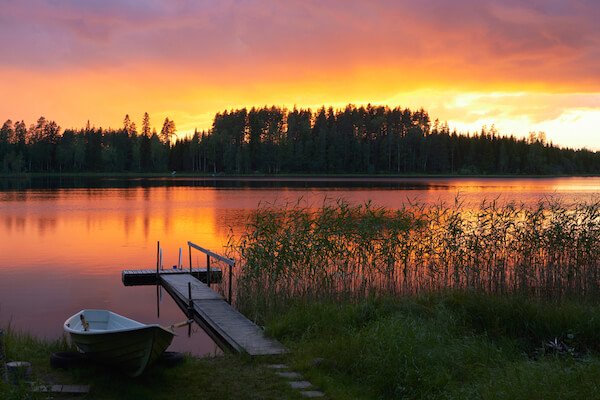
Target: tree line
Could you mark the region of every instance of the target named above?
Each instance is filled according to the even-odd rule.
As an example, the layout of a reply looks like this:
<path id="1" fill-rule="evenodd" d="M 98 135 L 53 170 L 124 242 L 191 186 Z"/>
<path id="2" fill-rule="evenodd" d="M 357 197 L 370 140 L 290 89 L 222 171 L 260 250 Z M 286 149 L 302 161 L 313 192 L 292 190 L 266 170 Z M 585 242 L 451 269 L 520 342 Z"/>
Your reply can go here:
<path id="1" fill-rule="evenodd" d="M 171 170 L 204 173 L 225 173 L 232 174 L 265 173 L 269 174 L 290 173 L 487 174 L 600 174 L 600 153 L 582 149 L 561 148 L 547 141 L 544 133 L 530 133 L 527 138 L 500 135 L 493 126 L 472 134 L 461 134 L 436 120 L 432 122 L 426 111 L 368 105 L 359 107 L 348 105 L 344 109 L 322 108 L 315 111 L 308 109 L 269 107 L 229 110 L 215 115 L 211 129 L 172 141 L 176 130 L 174 122 L 167 117 L 159 134 L 150 128 L 149 115 L 144 114 L 139 132 L 128 114 L 124 119 L 122 129 L 105 129 L 88 126 L 80 130 L 67 129 L 62 132 L 57 124 L 42 117 L 28 128 L 24 122 L 7 120 L 0 130 L 0 168 L 5 172 L 160 172 Z"/>
<path id="2" fill-rule="evenodd" d="M 167 171 L 169 162 L 170 140 L 176 130 L 174 122 L 166 117 L 160 133 L 150 127 L 149 114 L 145 113 L 142 120 L 141 131 L 137 131 L 136 125 L 127 114 L 123 122 L 123 127 L 119 129 L 107 129 L 91 127 L 89 121 L 85 128 L 77 130 L 67 128 L 62 132 L 57 123 L 40 116 L 36 123 L 27 127 L 24 121 L 18 121 L 14 123 L 10 120 L 5 121 L 0 130 L 0 171 L 7 173 L 36 172 L 122 172 Z"/>

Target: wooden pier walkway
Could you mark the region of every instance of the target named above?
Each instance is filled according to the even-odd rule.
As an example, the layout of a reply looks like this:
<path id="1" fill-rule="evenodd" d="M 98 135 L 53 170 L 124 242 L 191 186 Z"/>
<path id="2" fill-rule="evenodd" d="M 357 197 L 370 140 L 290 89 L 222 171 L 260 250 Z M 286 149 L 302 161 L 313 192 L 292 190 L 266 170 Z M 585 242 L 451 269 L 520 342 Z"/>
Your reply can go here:
<path id="1" fill-rule="evenodd" d="M 263 330 L 231 306 L 234 260 L 223 256 L 188 241 L 189 261 L 189 269 L 177 269 L 167 270 L 158 268 L 162 263 L 162 250 L 157 242 L 157 268 L 153 270 L 128 270 L 122 271 L 122 279 L 125 286 L 160 284 L 170 294 L 177 304 L 189 318 L 193 318 L 222 349 L 249 354 L 250 356 L 275 355 L 288 352 L 278 341 L 266 337 Z M 211 282 L 220 282 L 222 278 L 222 272 L 220 268 L 211 268 L 211 259 L 225 264 L 228 268 L 228 302 L 220 294 L 210 288 Z M 206 268 L 192 268 L 192 250 L 200 251 L 206 255 Z M 181 265 L 181 249 L 180 249 L 178 265 Z"/>
<path id="2" fill-rule="evenodd" d="M 159 274 L 162 285 L 185 313 L 190 312 L 195 320 L 220 347 L 242 353 L 244 352 L 252 356 L 284 354 L 286 350 L 278 341 L 266 337 L 263 330 L 228 304 L 222 296 L 194 277 L 188 274 Z M 191 295 L 191 299 L 187 296 Z"/>

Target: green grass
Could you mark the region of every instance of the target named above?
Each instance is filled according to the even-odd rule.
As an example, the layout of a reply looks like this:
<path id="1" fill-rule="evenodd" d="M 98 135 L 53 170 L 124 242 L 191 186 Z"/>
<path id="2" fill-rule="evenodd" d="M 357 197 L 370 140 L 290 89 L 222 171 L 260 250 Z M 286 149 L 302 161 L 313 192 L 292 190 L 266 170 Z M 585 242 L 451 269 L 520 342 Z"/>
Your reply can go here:
<path id="1" fill-rule="evenodd" d="M 88 367 L 73 371 L 54 370 L 48 365 L 51 352 L 68 349 L 65 340 L 46 342 L 10 330 L 6 336 L 7 358 L 30 361 L 34 367 L 34 381 L 41 383 L 92 384 L 92 391 L 85 399 L 292 399 L 301 397 L 264 365 L 269 362 L 286 362 L 334 399 L 600 399 L 600 306 L 582 301 L 544 301 L 512 295 L 495 295 L 464 291 L 457 291 L 414 296 L 369 298 L 358 301 L 354 298 L 316 301 L 291 300 L 277 312 L 266 314 L 266 331 L 281 340 L 292 352 L 288 355 L 268 360 L 256 360 L 234 355 L 202 359 L 188 357 L 182 365 L 169 368 L 156 365 L 139 378 L 131 379 L 101 367 Z M 18 399 L 27 397 L 26 387 L 16 388 L 0 383 L 0 399 Z M 553 350 L 547 343 L 556 339 L 565 344 L 565 349 Z"/>
<path id="2" fill-rule="evenodd" d="M 4 330 L 4 339 L 5 361 L 29 361 L 32 365 L 33 372 L 32 380 L 37 383 L 48 382 L 51 376 L 51 368 L 49 362 L 49 356 L 53 351 L 66 350 L 70 348 L 65 340 L 45 341 L 23 333 L 16 332 L 10 328 Z M 20 399 L 27 397 L 28 388 L 23 385 L 16 387 L 7 384 L 0 379 L 0 399 Z M 66 383 L 72 383 L 68 381 Z"/>
<path id="3" fill-rule="evenodd" d="M 302 298 L 308 301 L 324 298 L 353 297 L 359 300 L 373 294 L 411 294 L 451 289 L 478 290 L 496 294 L 516 293 L 538 298 L 597 298 L 600 293 L 600 200 L 577 204 L 564 204 L 558 199 L 544 199 L 531 205 L 482 200 L 478 207 L 466 206 L 457 198 L 454 204 L 414 204 L 395 210 L 375 206 L 371 203 L 353 205 L 343 200 L 325 200 L 321 207 L 315 208 L 300 203 L 263 205 L 252 215 L 242 236 L 230 238 L 230 252 L 238 258 L 241 268 L 237 276 L 239 305 L 260 319 L 260 314 L 289 300 Z"/>
<path id="4" fill-rule="evenodd" d="M 454 399 L 473 398 L 496 399 L 566 399 L 599 398 L 600 359 L 598 355 L 600 337 L 600 307 L 581 303 L 552 304 L 518 297 L 456 292 L 415 297 L 368 299 L 354 304 L 326 301 L 310 304 L 292 303 L 286 312 L 270 315 L 266 329 L 292 349 L 291 363 L 314 383 L 322 387 L 332 398 L 351 399 L 405 398 L 412 399 Z M 556 338 L 566 343 L 570 351 L 553 352 L 545 343 Z"/>
<path id="5" fill-rule="evenodd" d="M 264 365 L 270 360 L 252 360 L 247 357 L 234 355 L 200 359 L 189 357 L 180 365 L 173 367 L 155 365 L 138 378 L 129 378 L 107 368 L 99 366 L 86 366 L 76 370 L 57 370 L 50 367 L 49 359 L 52 352 L 68 350 L 68 344 L 63 340 L 48 342 L 9 330 L 5 336 L 6 354 L 8 360 L 19 360 L 31 362 L 33 367 L 33 381 L 42 384 L 88 384 L 92 386 L 90 394 L 85 396 L 86 399 L 247 399 L 301 399 L 300 394 L 290 388 L 287 383 Z M 0 380 L 0 400 L 32 398 L 48 398 L 42 394 L 32 395 L 26 386 L 17 387 L 6 384 Z"/>
<path id="6" fill-rule="evenodd" d="M 100 399 L 240 399 L 288 399 L 300 398 L 299 394 L 291 390 L 283 380 L 279 378 L 263 364 L 236 355 L 227 355 L 222 357 L 200 359 L 188 358 L 183 365 L 170 368 L 156 366 L 137 379 L 128 378 L 119 374 L 110 373 L 104 369 L 94 369 L 80 372 L 78 378 L 79 382 L 91 382 L 93 386 L 93 395 L 89 398 Z"/>
<path id="7" fill-rule="evenodd" d="M 369 204 L 351 205 L 341 200 L 326 202 L 318 209 L 294 204 L 285 207 L 265 206 L 256 211 L 238 242 L 232 241 L 232 252 L 238 255 L 242 269 L 237 278 L 237 305 L 249 316 L 258 321 L 292 350 L 289 362 L 335 399 L 571 399 L 600 398 L 596 385 L 600 371 L 600 307 L 593 304 L 600 292 L 600 203 L 567 205 L 548 198 L 532 206 L 484 200 L 477 208 L 464 207 L 458 198 L 454 205 L 411 205 L 399 210 L 389 210 Z"/>

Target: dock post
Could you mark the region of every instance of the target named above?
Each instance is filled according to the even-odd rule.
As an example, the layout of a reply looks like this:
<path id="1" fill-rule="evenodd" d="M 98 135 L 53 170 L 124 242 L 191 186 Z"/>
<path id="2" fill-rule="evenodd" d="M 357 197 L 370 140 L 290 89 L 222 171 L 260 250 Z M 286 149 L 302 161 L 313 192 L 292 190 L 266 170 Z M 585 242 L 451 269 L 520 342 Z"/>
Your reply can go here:
<path id="1" fill-rule="evenodd" d="M 156 260 L 157 268 L 157 277 L 158 279 L 158 274 L 160 259 L 160 243 L 161 242 L 157 241 L 157 256 Z"/>
<path id="2" fill-rule="evenodd" d="M 188 242 L 189 259 L 189 262 L 190 274 L 192 274 L 192 262 L 191 247 Z"/>
<path id="3" fill-rule="evenodd" d="M 211 283 L 211 276 L 210 259 L 210 255 L 207 254 L 207 286 L 210 287 Z"/>
<path id="4" fill-rule="evenodd" d="M 229 264 L 229 274 L 228 278 L 229 282 L 228 295 L 228 301 L 231 306 L 232 298 L 232 278 L 233 280 L 232 271 L 232 266 L 233 265 Z"/>
<path id="5" fill-rule="evenodd" d="M 160 287 L 159 289 L 160 281 L 159 269 L 160 257 L 160 243 L 161 242 L 157 241 L 157 253 L 156 274 L 156 302 L 157 314 L 157 318 L 160 318 Z"/>
<path id="6" fill-rule="evenodd" d="M 160 318 L 160 302 L 161 294 L 160 287 L 157 283 L 156 290 L 156 302 L 157 318 Z"/>
<path id="7" fill-rule="evenodd" d="M 160 255 L 160 242 L 157 242 L 157 253 L 156 272 L 156 277 L 157 287 L 159 283 L 159 273 Z"/>
<path id="8" fill-rule="evenodd" d="M 191 282 L 188 282 L 188 319 L 193 319 L 193 303 L 192 299 Z M 191 337 L 191 324 L 188 324 L 188 337 Z"/>
<path id="9" fill-rule="evenodd" d="M 192 299 L 191 282 L 188 282 L 188 318 L 191 318 L 193 315 L 193 303 Z"/>

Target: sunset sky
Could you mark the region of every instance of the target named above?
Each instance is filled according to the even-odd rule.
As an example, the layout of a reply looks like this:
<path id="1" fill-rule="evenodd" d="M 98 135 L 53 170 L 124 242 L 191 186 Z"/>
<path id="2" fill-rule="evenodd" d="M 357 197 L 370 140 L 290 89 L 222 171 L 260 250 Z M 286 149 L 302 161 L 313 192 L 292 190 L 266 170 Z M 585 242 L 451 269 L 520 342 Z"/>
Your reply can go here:
<path id="1" fill-rule="evenodd" d="M 600 149 L 600 2 L 591 0 L 565 1 L 546 0 L 526 1 L 457 0 L 453 1 L 244 1 L 102 0 L 62 1 L 0 0 L 0 119 L 24 120 L 29 125 L 41 115 L 57 121 L 62 128 L 83 127 L 88 119 L 95 126 L 120 128 L 126 112 L 140 126 L 143 112 L 149 112 L 152 124 L 159 130 L 165 117 L 174 118 L 180 135 L 209 127 L 214 114 L 225 109 L 269 105 L 311 107 L 372 103 L 413 108 L 421 107 L 459 131 L 472 131 L 494 124 L 501 133 L 525 136 L 531 131 L 545 131 L 549 140 L 564 146 Z"/>

